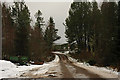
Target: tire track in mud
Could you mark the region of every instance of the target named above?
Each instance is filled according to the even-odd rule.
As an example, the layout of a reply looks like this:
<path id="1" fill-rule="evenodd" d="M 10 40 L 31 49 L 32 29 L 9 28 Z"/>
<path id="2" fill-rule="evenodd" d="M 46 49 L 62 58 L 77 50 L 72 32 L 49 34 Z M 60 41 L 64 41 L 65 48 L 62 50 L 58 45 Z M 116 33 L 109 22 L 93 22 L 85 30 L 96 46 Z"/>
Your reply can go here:
<path id="1" fill-rule="evenodd" d="M 60 55 L 58 54 L 60 61 L 59 62 L 61 67 L 62 77 L 65 78 L 74 78 L 72 74 L 70 72 L 65 65 L 64 61 L 65 63 L 66 61 L 66 60 L 63 55 Z"/>

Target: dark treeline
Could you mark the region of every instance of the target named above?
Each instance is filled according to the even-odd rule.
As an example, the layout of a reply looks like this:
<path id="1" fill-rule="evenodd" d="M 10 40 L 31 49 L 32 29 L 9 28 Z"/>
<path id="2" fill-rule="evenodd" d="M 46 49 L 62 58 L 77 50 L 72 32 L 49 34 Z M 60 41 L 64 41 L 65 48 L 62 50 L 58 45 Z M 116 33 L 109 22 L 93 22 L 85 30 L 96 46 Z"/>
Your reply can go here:
<path id="1" fill-rule="evenodd" d="M 65 31 L 67 37 L 70 48 L 71 54 L 75 57 L 82 61 L 86 61 L 91 63 L 92 64 L 99 64 L 99 66 L 115 66 L 119 67 L 120 65 L 120 1 L 119 3 L 113 2 L 103 2 L 101 6 L 99 7 L 97 2 L 73 2 L 69 11 L 69 15 L 65 22 L 66 32 Z"/>
<path id="2" fill-rule="evenodd" d="M 42 18 L 42 13 L 39 9 L 36 13 L 35 16 L 36 22 L 35 20 L 35 25 L 33 26 L 30 25 L 32 20 L 31 21 L 30 14 L 29 10 L 25 2 L 14 2 L 12 6 L 9 6 L 4 3 L 2 5 L 2 39 L 2 51 L 3 59 L 9 59 L 10 56 L 25 56 L 29 57 L 29 59 L 37 62 L 42 61 L 48 61 L 54 56 L 51 56 L 52 46 L 54 42 L 55 41 L 61 38 L 57 34 L 58 29 L 55 29 L 55 24 L 53 19 L 51 16 L 50 18 L 47 25 L 49 26 L 45 26 L 45 22 L 43 16 Z M 46 30 L 43 30 L 44 29 Z"/>

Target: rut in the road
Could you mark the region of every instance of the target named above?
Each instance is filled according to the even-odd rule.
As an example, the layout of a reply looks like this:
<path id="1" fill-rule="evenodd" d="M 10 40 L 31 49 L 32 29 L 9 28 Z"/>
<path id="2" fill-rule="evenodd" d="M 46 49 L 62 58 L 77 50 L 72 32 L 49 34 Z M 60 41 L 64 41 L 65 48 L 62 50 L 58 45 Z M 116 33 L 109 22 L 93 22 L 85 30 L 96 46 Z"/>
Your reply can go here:
<path id="1" fill-rule="evenodd" d="M 62 73 L 62 77 L 65 78 L 75 78 L 73 76 L 67 68 L 63 62 L 67 60 L 63 57 L 65 56 L 59 55 L 58 55 L 60 59 L 60 62 L 59 60 L 60 64 Z M 67 72 L 67 73 L 66 74 L 66 72 Z"/>

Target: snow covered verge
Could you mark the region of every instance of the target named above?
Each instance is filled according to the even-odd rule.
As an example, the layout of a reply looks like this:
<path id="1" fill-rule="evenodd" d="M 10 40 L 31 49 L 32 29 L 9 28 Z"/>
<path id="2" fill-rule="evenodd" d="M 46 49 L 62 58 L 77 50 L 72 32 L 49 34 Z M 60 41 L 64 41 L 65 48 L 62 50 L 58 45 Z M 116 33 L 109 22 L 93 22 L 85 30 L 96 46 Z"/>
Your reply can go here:
<path id="1" fill-rule="evenodd" d="M 49 62 L 46 63 L 39 67 L 38 71 L 35 72 L 34 75 L 40 74 L 44 74 L 49 71 L 50 68 L 58 66 L 59 58 L 56 54 L 55 56 L 55 59 L 53 61 Z"/>
<path id="2" fill-rule="evenodd" d="M 4 60 L 0 60 L 0 79 L 3 78 L 20 78 L 20 75 L 31 70 L 35 68 L 39 68 L 40 69 L 33 74 L 42 74 L 46 73 L 49 69 L 50 68 L 54 66 L 56 66 L 59 61 L 59 59 L 57 55 L 56 55 L 55 59 L 53 61 L 46 63 L 45 63 L 42 65 L 37 65 L 23 66 L 17 66 L 11 62 L 9 61 Z"/>
<path id="3" fill-rule="evenodd" d="M 104 78 L 118 78 L 119 72 L 118 72 L 111 68 L 107 67 L 103 67 L 91 66 L 87 63 L 83 62 L 85 63 L 79 62 L 77 62 L 79 61 L 70 57 L 68 57 L 70 61 L 72 61 L 74 65 L 81 67 L 89 71 L 99 75 L 100 76 Z"/>

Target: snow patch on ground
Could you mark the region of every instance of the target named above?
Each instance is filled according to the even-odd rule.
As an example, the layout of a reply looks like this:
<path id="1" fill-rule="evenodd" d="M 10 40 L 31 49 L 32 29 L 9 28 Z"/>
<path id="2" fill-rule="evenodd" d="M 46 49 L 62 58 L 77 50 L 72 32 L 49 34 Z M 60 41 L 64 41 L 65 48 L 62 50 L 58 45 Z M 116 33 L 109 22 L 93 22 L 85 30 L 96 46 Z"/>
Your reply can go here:
<path id="1" fill-rule="evenodd" d="M 56 58 L 52 61 L 48 63 L 50 64 L 51 62 L 52 64 L 57 63 L 59 62 L 59 58 L 56 54 L 55 57 Z"/>
<path id="2" fill-rule="evenodd" d="M 57 66 L 59 61 L 59 57 L 56 55 L 55 54 L 55 59 L 53 61 L 46 63 L 39 68 L 39 70 L 34 73 L 35 75 L 40 74 L 45 74 L 50 68 L 55 67 Z"/>
<path id="3" fill-rule="evenodd" d="M 64 53 L 55 51 L 56 52 L 52 52 L 52 53 L 59 54 L 65 54 L 65 55 L 69 54 L 69 51 L 64 51 Z"/>
<path id="4" fill-rule="evenodd" d="M 79 66 L 90 71 L 95 73 L 99 75 L 104 78 L 118 78 L 118 72 L 108 67 L 103 67 L 91 66 L 87 63 L 83 62 L 85 63 L 77 62 L 79 60 L 74 59 L 70 57 L 68 57 L 70 61 L 75 62 L 73 64 L 77 66 Z"/>
<path id="5" fill-rule="evenodd" d="M 82 67 L 86 69 L 99 75 L 104 78 L 118 78 L 118 72 L 108 69 L 105 67 L 101 67 L 93 66 L 89 66 L 83 63 L 75 63 L 75 65 Z"/>
<path id="6" fill-rule="evenodd" d="M 75 64 L 78 60 L 71 57 L 68 57 L 68 58 L 71 62 L 75 62 Z"/>
<path id="7" fill-rule="evenodd" d="M 56 51 L 51 53 L 60 54 L 62 53 L 60 52 L 59 52 Z"/>
<path id="8" fill-rule="evenodd" d="M 9 61 L 1 60 L 0 61 L 1 65 L 0 66 L 0 70 L 3 69 L 5 70 L 11 68 L 11 67 L 14 68 L 17 66 L 15 65 Z"/>
<path id="9" fill-rule="evenodd" d="M 3 78 L 15 78 L 20 76 L 21 74 L 30 70 L 33 68 L 38 67 L 42 66 L 41 65 L 37 65 L 23 66 L 17 66 L 11 62 L 10 61 L 0 60 L 0 79 Z"/>
<path id="10" fill-rule="evenodd" d="M 45 74 L 49 69 L 50 68 L 54 66 L 58 66 L 57 65 L 59 61 L 59 59 L 57 55 L 56 55 L 55 59 L 53 61 L 46 63 L 45 63 L 42 65 L 37 65 L 23 66 L 17 66 L 11 62 L 9 61 L 4 60 L 0 60 L 0 79 L 5 78 L 20 78 L 20 75 L 31 70 L 35 68 L 39 68 L 40 69 L 33 74 Z"/>
<path id="11" fill-rule="evenodd" d="M 9 61 L 1 60 L 0 61 L 0 78 L 8 77 L 12 77 L 17 75 L 13 73 L 19 73 L 14 69 L 18 67 Z M 14 75 L 11 75 L 12 74 Z"/>
<path id="12" fill-rule="evenodd" d="M 69 54 L 69 51 L 65 51 L 64 54 L 67 54 L 65 55 Z"/>

